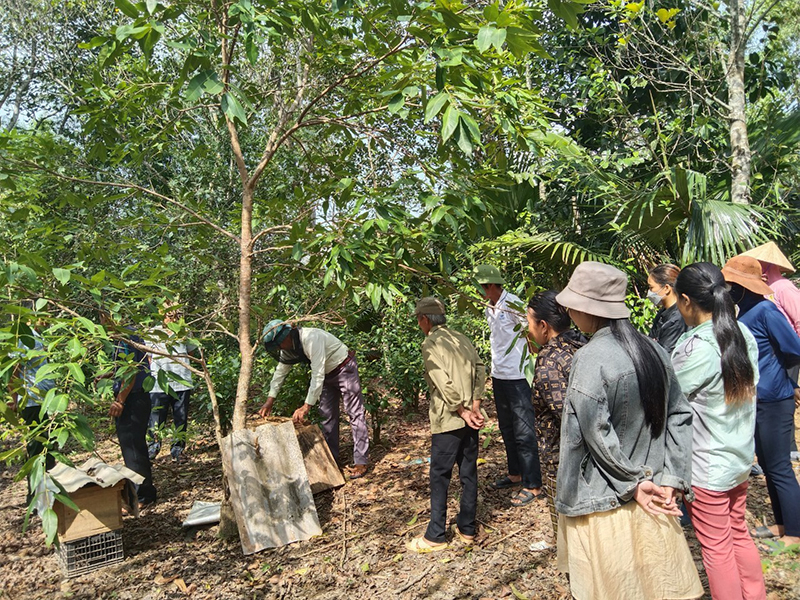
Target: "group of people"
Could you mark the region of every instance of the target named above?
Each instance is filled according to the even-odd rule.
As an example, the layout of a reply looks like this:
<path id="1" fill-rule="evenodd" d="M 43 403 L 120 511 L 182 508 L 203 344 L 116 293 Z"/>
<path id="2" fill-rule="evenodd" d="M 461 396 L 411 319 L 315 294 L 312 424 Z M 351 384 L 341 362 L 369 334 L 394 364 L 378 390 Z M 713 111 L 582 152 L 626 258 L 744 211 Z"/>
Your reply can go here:
<path id="1" fill-rule="evenodd" d="M 685 266 L 659 265 L 648 273 L 649 299 L 659 308 L 649 337 L 635 330 L 626 301 L 628 277 L 613 266 L 590 261 L 577 265 L 565 289 L 539 292 L 526 304 L 504 288 L 505 282 L 498 268 L 481 264 L 474 273 L 486 301 L 485 314 L 490 330 L 492 388 L 508 469 L 491 487 L 518 488 L 509 499 L 511 506 L 524 506 L 541 497 L 548 502 L 560 570 L 569 575 L 572 594 L 576 599 L 633 598 L 696 598 L 704 593 L 678 518 L 684 506 L 699 541 L 712 598 L 766 598 L 759 554 L 752 538 L 776 537 L 787 544 L 800 543 L 800 489 L 791 464 L 800 359 L 800 291 L 782 274 L 794 268 L 772 243 L 730 259 L 722 268 L 703 261 Z M 448 537 L 470 544 L 476 536 L 478 431 L 487 421 L 481 405 L 487 377 L 485 365 L 468 337 L 448 327 L 445 304 L 435 297 L 419 299 L 414 312 L 424 337 L 421 349 L 429 391 L 431 520 L 425 533 L 406 544 L 410 551 L 427 554 L 448 548 Z M 192 382 L 187 363 L 170 355 L 188 355 L 192 348 L 171 339 L 170 312 L 155 336 L 153 355 L 136 335 L 117 344 L 115 358 L 125 357 L 137 373 L 117 376 L 110 413 L 115 419 L 125 465 L 144 477 L 137 494 L 141 506 L 156 502 L 150 463 L 160 449 L 156 429 L 171 406 L 177 429 L 185 429 Z M 308 364 L 312 374 L 305 401 L 292 418 L 302 422 L 315 404 L 320 410 L 323 434 L 337 462 L 339 458 L 339 400 L 349 416 L 354 446 L 350 478 L 362 477 L 367 472 L 369 439 L 355 353 L 329 332 L 273 320 L 265 328 L 260 342 L 279 361 L 260 415 L 267 416 L 292 365 Z M 765 476 L 775 524 L 748 530 L 745 519 L 748 478 L 755 455 Z M 460 509 L 450 535 L 447 526 L 447 494 L 456 463 L 461 483 Z M 46 381 L 28 393 L 25 415 L 34 415 Z M 20 376 L 31 387 L 43 360 L 38 358 Z M 536 354 L 531 385 L 524 373 L 529 354 Z M 170 449 L 174 459 L 180 459 L 184 442 L 179 437 Z M 151 392 L 144 392 L 144 379 L 150 374 L 157 382 Z"/>
<path id="2" fill-rule="evenodd" d="M 113 399 L 108 412 L 115 420 L 116 430 L 125 466 L 145 478 L 137 487 L 137 497 L 128 499 L 131 504 L 136 503 L 143 508 L 156 502 L 157 495 L 152 476 L 152 463 L 161 449 L 160 434 L 171 410 L 176 433 L 170 451 L 173 462 L 182 462 L 185 444 L 190 394 L 193 388 L 192 377 L 186 358 L 195 347 L 189 342 L 176 339 L 170 325 L 178 319 L 176 310 L 168 310 L 162 324 L 150 330 L 147 341 L 132 333 L 115 343 L 112 361 L 124 365 L 100 376 L 98 379 L 113 377 Z M 11 410 L 17 410 L 20 402 L 24 402 L 20 415 L 32 430 L 26 450 L 29 457 L 45 455 L 45 470 L 55 467 L 55 457 L 46 450 L 40 434 L 47 426 L 47 420 L 42 410 L 43 401 L 56 384 L 52 377 L 39 377 L 39 370 L 48 364 L 44 344 L 37 330 L 43 323 L 31 325 L 29 339 L 19 339 L 19 356 L 25 356 L 9 379 L 8 390 Z M 36 494 L 29 477 L 26 504 L 30 505 Z M 100 322 L 107 326 L 114 326 L 111 316 L 101 311 Z M 150 376 L 153 380 L 152 387 L 145 388 L 145 381 Z"/>
<path id="3" fill-rule="evenodd" d="M 682 502 L 699 541 L 712 598 L 766 598 L 760 558 L 752 537 L 776 537 L 787 544 L 800 543 L 800 489 L 790 461 L 800 348 L 800 292 L 780 274 L 790 266 L 739 254 L 721 268 L 710 263 L 658 266 L 649 273 L 650 300 L 660 308 L 649 337 L 634 328 L 626 301 L 628 276 L 610 265 L 587 261 L 577 266 L 564 290 L 536 293 L 523 316 L 519 298 L 505 290 L 499 270 L 484 264 L 475 271 L 486 300 L 492 352 L 491 375 L 499 425 L 506 448 L 508 471 L 493 488 L 520 487 L 509 502 L 520 507 L 543 495 L 547 498 L 557 545 L 558 568 L 569 575 L 572 594 L 577 599 L 630 598 L 697 598 L 704 593 L 679 521 Z M 421 349 L 429 389 L 431 440 L 430 479 L 431 518 L 426 533 L 409 541 L 406 548 L 417 553 L 437 552 L 457 541 L 471 543 L 476 535 L 478 431 L 487 419 L 481 407 L 487 369 L 469 338 L 447 326 L 445 305 L 437 298 L 425 297 L 416 304 L 416 320 L 425 337 Z M 312 357 L 314 344 L 304 330 L 275 323 L 264 338 L 281 349 L 281 363 L 263 411 L 268 412 L 292 350 L 298 362 L 324 363 Z M 748 478 L 755 455 L 765 475 L 775 524 L 749 531 L 745 519 Z M 330 348 L 314 389 L 321 388 L 327 401 L 336 402 L 349 388 L 337 380 L 345 353 L 333 354 Z M 447 529 L 447 492 L 456 463 L 461 483 L 460 509 L 450 535 Z M 528 342 L 537 347 L 532 387 L 523 375 Z M 361 419 L 364 408 L 356 409 L 361 388 L 345 406 L 352 418 Z M 326 438 L 338 448 L 333 426 L 325 426 Z M 322 408 L 325 424 L 336 416 L 330 408 Z M 309 390 L 308 406 L 320 397 Z M 294 416 L 303 419 L 307 408 Z"/>

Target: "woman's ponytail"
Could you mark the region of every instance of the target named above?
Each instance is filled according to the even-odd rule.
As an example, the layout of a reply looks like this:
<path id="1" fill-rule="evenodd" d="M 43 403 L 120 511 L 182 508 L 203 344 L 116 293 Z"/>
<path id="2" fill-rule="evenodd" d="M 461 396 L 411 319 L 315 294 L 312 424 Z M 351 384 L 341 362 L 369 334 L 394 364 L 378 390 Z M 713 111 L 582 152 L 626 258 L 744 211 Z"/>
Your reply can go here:
<path id="1" fill-rule="evenodd" d="M 746 341 L 736 319 L 734 304 L 728 292 L 728 288 L 720 269 L 711 263 L 704 262 L 691 264 L 682 270 L 676 282 L 676 291 L 679 295 L 685 295 L 702 310 L 712 314 L 713 332 L 721 352 L 721 366 L 726 402 L 735 405 L 751 401 L 755 394 L 755 371 L 748 355 Z"/>

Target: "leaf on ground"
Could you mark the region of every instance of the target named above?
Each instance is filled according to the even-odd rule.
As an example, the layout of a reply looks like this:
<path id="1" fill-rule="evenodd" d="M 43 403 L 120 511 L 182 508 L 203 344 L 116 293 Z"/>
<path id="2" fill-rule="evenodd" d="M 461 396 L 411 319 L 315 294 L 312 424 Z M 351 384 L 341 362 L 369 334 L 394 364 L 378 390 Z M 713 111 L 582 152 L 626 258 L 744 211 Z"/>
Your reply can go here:
<path id="1" fill-rule="evenodd" d="M 518 600 L 530 600 L 527 596 L 518 591 L 513 584 L 510 584 L 510 587 L 513 594 Z"/>
<path id="2" fill-rule="evenodd" d="M 188 589 L 186 584 L 182 578 L 175 578 L 174 583 L 179 590 L 184 594 L 188 594 Z"/>
<path id="3" fill-rule="evenodd" d="M 165 576 L 159 573 L 154 579 L 154 583 L 157 585 L 165 585 L 175 580 L 178 576 Z"/>
<path id="4" fill-rule="evenodd" d="M 395 563 L 399 562 L 399 561 L 403 560 L 404 555 L 402 553 L 398 553 L 393 557 L 392 562 Z"/>
<path id="5" fill-rule="evenodd" d="M 368 573 L 370 570 L 370 566 L 368 562 L 363 562 L 365 563 L 362 563 L 360 568 L 363 573 Z"/>
<path id="6" fill-rule="evenodd" d="M 483 458 L 479 458 L 477 461 L 478 466 L 479 465 L 486 464 L 487 460 Z"/>
<path id="7" fill-rule="evenodd" d="M 407 522 L 407 525 L 410 526 L 416 524 L 419 515 L 415 515 L 412 519 Z"/>
<path id="8" fill-rule="evenodd" d="M 309 568 L 307 567 L 305 568 L 301 568 L 294 571 L 295 574 L 301 576 L 305 575 L 309 570 Z"/>

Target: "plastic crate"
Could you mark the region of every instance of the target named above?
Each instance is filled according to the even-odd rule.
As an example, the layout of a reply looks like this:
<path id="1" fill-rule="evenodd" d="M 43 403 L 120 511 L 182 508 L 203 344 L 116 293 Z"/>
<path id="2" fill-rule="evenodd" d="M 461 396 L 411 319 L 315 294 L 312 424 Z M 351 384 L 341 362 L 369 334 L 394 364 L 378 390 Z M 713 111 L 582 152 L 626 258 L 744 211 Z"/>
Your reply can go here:
<path id="1" fill-rule="evenodd" d="M 108 565 L 122 562 L 124 558 L 121 530 L 115 530 L 68 542 L 60 542 L 56 553 L 58 561 L 64 574 L 68 577 L 73 577 L 88 573 Z"/>

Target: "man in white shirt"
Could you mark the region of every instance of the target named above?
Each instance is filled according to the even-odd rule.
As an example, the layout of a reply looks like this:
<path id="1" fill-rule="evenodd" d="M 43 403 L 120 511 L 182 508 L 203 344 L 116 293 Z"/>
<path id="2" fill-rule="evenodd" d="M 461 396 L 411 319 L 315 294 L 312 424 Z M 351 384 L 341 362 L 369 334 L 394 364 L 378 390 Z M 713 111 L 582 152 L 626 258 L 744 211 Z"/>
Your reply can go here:
<path id="1" fill-rule="evenodd" d="M 174 334 L 168 325 L 178 320 L 178 315 L 174 310 L 164 316 L 164 326 L 154 327 L 152 337 L 148 343 L 158 354 L 149 353 L 151 376 L 156 380 L 149 394 L 151 405 L 151 412 L 148 431 L 151 441 L 148 445 L 148 454 L 151 461 L 155 459 L 162 447 L 156 429 L 163 426 L 171 408 L 176 432 L 185 432 L 188 425 L 188 413 L 190 396 L 193 388 L 192 373 L 186 366 L 189 360 L 186 356 L 196 348 L 187 342 L 173 340 Z M 170 452 L 173 461 L 180 463 L 183 459 L 183 450 L 185 446 L 185 436 L 173 440 Z M 180 357 L 174 359 L 164 354 Z"/>
<path id="2" fill-rule="evenodd" d="M 335 460 L 339 461 L 339 401 L 341 397 L 350 422 L 354 445 L 353 454 L 354 466 L 348 470 L 351 478 L 362 477 L 367 471 L 369 440 L 365 414 L 364 403 L 355 355 L 337 338 L 324 330 L 306 327 L 298 328 L 280 320 L 271 320 L 262 333 L 262 343 L 278 362 L 271 382 L 267 400 L 258 412 L 264 417 L 270 414 L 276 397 L 288 373 L 294 364 L 301 363 L 309 365 L 311 369 L 311 379 L 304 404 L 293 413 L 293 421 L 299 423 L 305 420 L 312 406 L 317 405 L 322 416 L 322 431 Z"/>
<path id="3" fill-rule="evenodd" d="M 498 421 L 507 456 L 508 474 L 495 482 L 492 486 L 498 489 L 523 486 L 511 499 L 512 506 L 523 506 L 542 496 L 542 481 L 535 430 L 535 419 L 530 386 L 522 371 L 527 354 L 526 329 L 526 316 L 514 306 L 522 306 L 521 300 L 503 288 L 505 282 L 499 270 L 491 265 L 478 265 L 475 270 L 475 277 L 489 303 L 485 311 L 489 325 L 492 360 L 491 374 Z"/>

